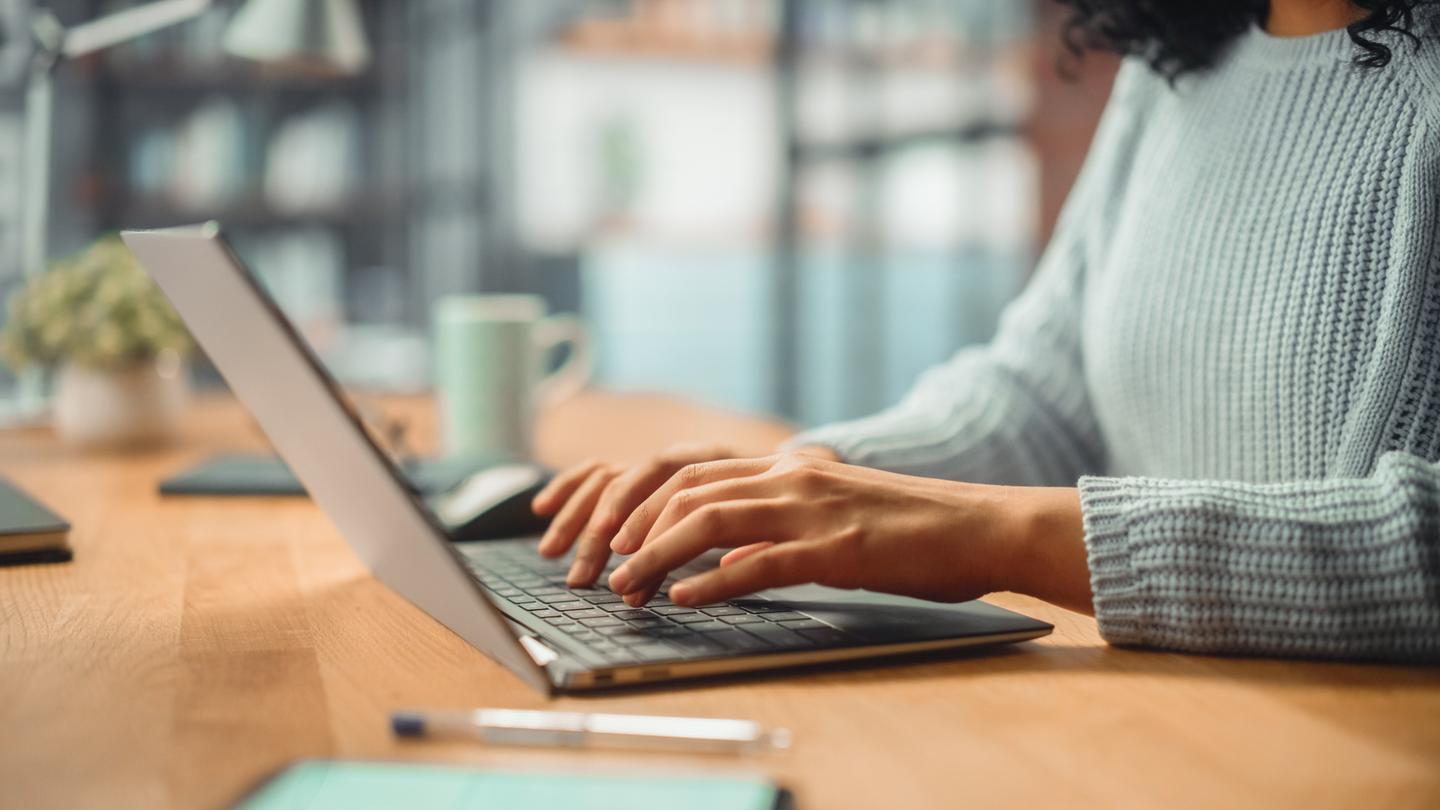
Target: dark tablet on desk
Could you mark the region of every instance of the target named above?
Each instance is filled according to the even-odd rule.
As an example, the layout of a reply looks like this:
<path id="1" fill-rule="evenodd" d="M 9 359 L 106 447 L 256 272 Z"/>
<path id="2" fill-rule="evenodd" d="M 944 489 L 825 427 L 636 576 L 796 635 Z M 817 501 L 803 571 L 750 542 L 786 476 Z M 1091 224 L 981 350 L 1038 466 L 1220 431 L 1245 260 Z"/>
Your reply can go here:
<path id="1" fill-rule="evenodd" d="M 0 565 L 15 565 L 33 563 L 69 561 L 73 556 L 68 540 L 70 526 L 67 521 L 0 476 Z"/>
<path id="2" fill-rule="evenodd" d="M 161 482 L 159 489 L 163 495 L 222 496 L 300 496 L 305 494 L 304 488 L 286 465 L 277 456 L 237 455 L 217 456 L 176 474 Z M 404 474 L 414 491 L 424 496 L 447 491 L 488 465 L 474 460 L 456 460 L 439 459 L 412 462 L 405 465 Z"/>

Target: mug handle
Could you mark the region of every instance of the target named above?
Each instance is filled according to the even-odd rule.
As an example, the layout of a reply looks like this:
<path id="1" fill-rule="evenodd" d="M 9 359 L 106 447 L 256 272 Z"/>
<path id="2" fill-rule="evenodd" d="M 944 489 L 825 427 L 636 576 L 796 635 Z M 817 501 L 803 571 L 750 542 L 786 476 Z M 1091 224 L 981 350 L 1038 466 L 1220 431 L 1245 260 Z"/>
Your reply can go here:
<path id="1" fill-rule="evenodd" d="M 559 314 L 546 317 L 538 323 L 535 333 L 537 349 L 543 358 L 549 358 L 556 349 L 568 344 L 571 352 L 565 363 L 542 379 L 537 389 L 537 405 L 541 407 L 553 406 L 579 393 L 589 382 L 593 369 L 593 360 L 588 332 L 578 316 L 570 314 Z"/>

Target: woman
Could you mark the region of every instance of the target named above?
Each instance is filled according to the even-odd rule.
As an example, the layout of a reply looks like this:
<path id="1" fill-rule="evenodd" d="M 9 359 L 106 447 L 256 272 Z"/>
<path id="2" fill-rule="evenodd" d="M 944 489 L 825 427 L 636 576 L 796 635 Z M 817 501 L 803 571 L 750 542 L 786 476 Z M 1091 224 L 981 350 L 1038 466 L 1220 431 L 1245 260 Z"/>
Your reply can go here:
<path id="1" fill-rule="evenodd" d="M 1095 615 L 1108 641 L 1202 652 L 1405 660 L 1440 659 L 1440 42 L 1440 17 L 1427 2 L 1072 0 L 1071 45 L 1114 50 L 1129 56 L 1057 232 L 1028 290 L 1008 309 L 996 340 L 927 373 L 901 404 L 872 418 L 809 432 L 769 459 L 728 459 L 723 451 L 681 450 L 630 470 L 594 462 L 564 472 L 534 501 L 537 512 L 556 515 L 540 551 L 555 557 L 576 546 L 571 585 L 593 584 L 611 550 L 630 556 L 607 583 L 634 606 L 652 599 L 668 572 L 713 548 L 732 548 L 719 568 L 674 584 L 668 596 L 681 606 L 711 603 L 769 587 L 808 582 L 956 601 L 1010 589 Z"/>

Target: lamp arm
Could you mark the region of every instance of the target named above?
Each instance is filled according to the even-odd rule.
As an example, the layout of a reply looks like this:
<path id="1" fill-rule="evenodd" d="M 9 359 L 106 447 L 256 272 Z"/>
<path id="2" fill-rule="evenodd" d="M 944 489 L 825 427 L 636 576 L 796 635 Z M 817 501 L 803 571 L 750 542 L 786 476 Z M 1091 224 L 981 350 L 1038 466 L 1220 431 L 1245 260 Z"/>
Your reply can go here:
<path id="1" fill-rule="evenodd" d="M 65 31 L 60 51 L 64 58 L 72 59 L 103 50 L 199 16 L 213 6 L 213 0 L 158 0 L 148 4 L 124 10 L 71 28 Z"/>

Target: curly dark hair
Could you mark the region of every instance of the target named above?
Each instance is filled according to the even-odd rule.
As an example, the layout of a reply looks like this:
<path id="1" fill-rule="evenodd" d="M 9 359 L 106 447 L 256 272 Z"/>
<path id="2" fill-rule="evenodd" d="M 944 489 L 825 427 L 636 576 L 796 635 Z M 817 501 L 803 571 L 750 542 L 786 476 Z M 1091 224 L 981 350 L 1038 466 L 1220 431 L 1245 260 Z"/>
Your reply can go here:
<path id="1" fill-rule="evenodd" d="M 1067 49 L 1076 59 L 1088 50 L 1099 50 L 1143 58 L 1157 72 L 1173 80 L 1178 75 L 1208 68 L 1222 55 L 1225 46 L 1255 23 L 1264 21 L 1269 5 L 1268 0 L 1057 0 L 1074 11 L 1064 33 Z M 1370 36 L 1379 32 L 1398 32 L 1418 44 L 1418 36 L 1413 32 L 1417 7 L 1434 5 L 1437 0 L 1351 0 L 1365 15 L 1346 29 L 1357 49 L 1355 64 L 1368 68 L 1384 68 L 1394 58 L 1391 46 Z"/>

